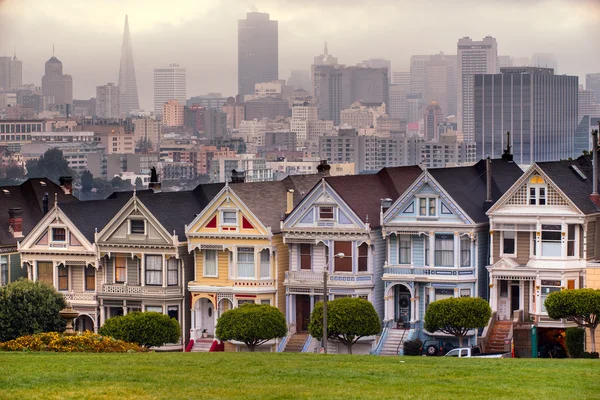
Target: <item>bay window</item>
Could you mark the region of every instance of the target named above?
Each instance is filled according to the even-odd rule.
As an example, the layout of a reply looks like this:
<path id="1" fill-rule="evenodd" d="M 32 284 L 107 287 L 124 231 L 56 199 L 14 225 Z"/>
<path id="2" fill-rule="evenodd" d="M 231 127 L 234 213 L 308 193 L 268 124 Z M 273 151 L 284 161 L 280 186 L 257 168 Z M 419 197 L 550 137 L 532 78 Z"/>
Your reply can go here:
<path id="1" fill-rule="evenodd" d="M 0 256 L 0 286 L 3 286 L 8 284 L 8 256 Z"/>
<path id="2" fill-rule="evenodd" d="M 454 266 L 454 235 L 450 234 L 443 234 L 441 235 L 435 235 L 435 266 L 451 267 Z"/>
<path id="3" fill-rule="evenodd" d="M 115 269 L 115 283 L 124 283 L 126 280 L 126 258 L 124 257 L 115 257 L 114 261 Z"/>
<path id="4" fill-rule="evenodd" d="M 399 264 L 411 264 L 411 240 L 410 236 L 404 235 L 400 235 L 399 240 L 399 257 L 398 255 Z"/>
<path id="5" fill-rule="evenodd" d="M 58 268 L 58 290 L 65 291 L 69 289 L 68 268 L 65 266 L 61 264 Z"/>
<path id="6" fill-rule="evenodd" d="M 430 264 L 429 256 L 430 242 L 430 238 L 427 236 L 425 236 L 424 239 L 424 264 L 425 266 L 429 266 Z"/>
<path id="7" fill-rule="evenodd" d="M 145 258 L 146 284 L 147 285 L 156 285 L 154 286 L 162 285 L 163 279 L 163 273 L 162 256 L 158 255 L 146 255 Z"/>
<path id="8" fill-rule="evenodd" d="M 263 249 L 260 253 L 260 277 L 263 278 L 269 278 L 270 276 L 270 250 L 268 249 Z"/>
<path id="9" fill-rule="evenodd" d="M 435 301 L 437 301 L 445 299 L 454 297 L 454 289 L 435 289 Z"/>
<path id="10" fill-rule="evenodd" d="M 358 272 L 367 272 L 368 270 L 368 246 L 365 242 L 358 247 Z"/>
<path id="11" fill-rule="evenodd" d="M 311 270 L 312 263 L 311 250 L 312 245 L 303 243 L 299 245 L 300 249 L 299 248 L 300 254 L 300 269 L 303 270 Z"/>
<path id="12" fill-rule="evenodd" d="M 334 272 L 352 272 L 352 252 L 353 242 L 347 241 L 335 241 L 334 244 L 334 254 L 344 253 L 344 258 L 335 258 L 334 263 Z"/>
<path id="13" fill-rule="evenodd" d="M 177 286 L 178 284 L 178 261 L 176 258 L 172 257 L 167 260 L 167 282 L 168 286 Z"/>
<path id="14" fill-rule="evenodd" d="M 549 294 L 560 291 L 561 289 L 561 280 L 554 281 L 550 280 L 542 280 L 541 283 L 541 311 L 545 313 L 547 312 L 544 303 Z"/>
<path id="15" fill-rule="evenodd" d="M 542 241 L 542 248 L 541 255 L 545 257 L 561 257 L 561 225 L 542 225 L 541 239 Z"/>
<path id="16" fill-rule="evenodd" d="M 575 255 L 575 237 L 576 233 L 577 225 L 571 224 L 568 225 L 567 240 L 567 256 L 570 257 L 574 257 Z"/>
<path id="17" fill-rule="evenodd" d="M 90 265 L 88 265 L 88 266 L 84 268 L 85 272 L 85 290 L 90 291 L 95 291 L 96 282 L 95 277 L 95 268 Z"/>
<path id="18" fill-rule="evenodd" d="M 210 277 L 217 277 L 217 250 L 204 250 L 204 271 L 203 275 Z"/>
<path id="19" fill-rule="evenodd" d="M 460 239 L 460 267 L 467 267 L 471 266 L 471 240 L 469 236 L 462 236 Z"/>
<path id="20" fill-rule="evenodd" d="M 49 284 L 49 285 L 53 285 L 53 262 L 37 262 L 37 267 L 38 281 Z"/>
<path id="21" fill-rule="evenodd" d="M 502 253 L 505 255 L 513 255 L 513 257 L 516 253 L 516 236 L 515 231 L 503 231 L 502 234 Z"/>
<path id="22" fill-rule="evenodd" d="M 255 278 L 254 248 L 250 247 L 238 247 L 237 250 L 237 256 L 238 278 Z"/>

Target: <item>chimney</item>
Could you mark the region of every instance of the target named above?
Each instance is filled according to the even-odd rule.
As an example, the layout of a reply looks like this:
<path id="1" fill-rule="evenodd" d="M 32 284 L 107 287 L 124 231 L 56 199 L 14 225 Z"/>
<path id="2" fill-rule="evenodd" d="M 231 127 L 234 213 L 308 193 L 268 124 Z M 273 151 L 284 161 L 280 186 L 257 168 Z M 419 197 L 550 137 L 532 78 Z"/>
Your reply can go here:
<path id="1" fill-rule="evenodd" d="M 484 204 L 484 211 L 486 211 L 490 209 L 492 205 L 492 161 L 490 157 L 488 156 L 486 160 L 486 200 Z"/>
<path id="2" fill-rule="evenodd" d="M 381 204 L 381 209 L 382 213 L 384 213 L 391 207 L 393 200 L 390 198 L 384 198 L 380 200 Z"/>
<path id="3" fill-rule="evenodd" d="M 288 191 L 287 189 L 286 200 L 286 215 L 289 215 L 292 211 L 294 207 L 293 200 L 294 191 L 293 189 L 289 189 Z"/>
<path id="4" fill-rule="evenodd" d="M 331 166 L 329 165 L 328 164 L 327 160 L 321 160 L 319 165 L 317 166 L 317 170 L 319 174 L 323 177 L 328 176 L 330 176 L 330 172 Z"/>
<path id="5" fill-rule="evenodd" d="M 590 196 L 590 200 L 598 207 L 600 207 L 600 196 L 598 192 L 598 134 L 598 130 L 592 130 L 592 151 L 593 173 L 593 177 L 592 181 L 593 185 L 592 192 Z"/>
<path id="6" fill-rule="evenodd" d="M 46 192 L 43 197 L 42 200 L 43 215 L 45 215 L 48 211 L 48 203 L 49 197 L 47 192 Z"/>
<path id="7" fill-rule="evenodd" d="M 231 183 L 244 183 L 245 181 L 245 171 L 237 171 L 234 169 L 233 168 L 231 175 Z"/>
<path id="8" fill-rule="evenodd" d="M 73 193 L 72 192 L 73 178 L 70 176 L 63 176 L 59 178 L 59 180 L 60 186 L 65 194 L 69 195 Z"/>
<path id="9" fill-rule="evenodd" d="M 158 180 L 158 175 L 155 167 L 151 167 L 151 175 L 149 185 L 149 189 L 153 190 L 154 193 L 158 193 L 161 192 L 161 184 Z"/>
<path id="10" fill-rule="evenodd" d="M 15 238 L 19 238 L 23 237 L 22 227 L 23 219 L 23 212 L 22 208 L 11 208 L 8 210 L 9 216 L 9 230 Z"/>
<path id="11" fill-rule="evenodd" d="M 513 156 L 511 152 L 511 148 L 512 148 L 511 144 L 510 135 L 510 131 L 507 131 L 507 144 L 503 154 L 502 157 L 503 160 L 509 162 L 513 162 Z"/>

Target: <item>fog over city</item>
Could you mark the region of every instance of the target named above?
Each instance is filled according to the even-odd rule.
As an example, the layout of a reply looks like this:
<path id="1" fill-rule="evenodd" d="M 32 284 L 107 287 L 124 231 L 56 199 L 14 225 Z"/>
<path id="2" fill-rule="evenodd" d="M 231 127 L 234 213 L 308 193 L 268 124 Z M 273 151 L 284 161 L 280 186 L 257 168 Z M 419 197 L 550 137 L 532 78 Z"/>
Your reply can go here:
<path id="1" fill-rule="evenodd" d="M 44 0 L 0 0 L 0 54 L 11 56 L 15 47 L 18 58 L 23 61 L 23 82 L 40 84 L 45 61 L 51 57 L 54 45 L 56 55 L 63 63 L 65 73 L 73 75 L 75 99 L 86 99 L 95 96 L 95 86 L 117 81 L 125 14 L 129 17 L 141 108 L 152 109 L 152 69 L 175 62 L 187 68 L 187 95 L 221 92 L 225 95 L 235 95 L 237 91 L 237 21 L 251 11 L 269 12 L 271 19 L 279 21 L 279 78 L 288 79 L 291 69 L 309 70 L 314 56 L 322 53 L 324 40 L 328 41 L 329 51 L 344 64 L 354 64 L 368 58 L 384 58 L 392 60 L 392 70 L 408 69 L 410 55 L 439 53 L 456 54 L 457 39 L 467 35 L 477 41 L 489 34 L 498 40 L 498 54 L 530 58 L 534 52 L 554 54 L 558 62 L 558 73 L 579 76 L 582 85 L 585 73 L 596 71 L 600 65 L 600 0 L 515 1 L 435 0 L 426 1 L 290 0 L 216 0 L 208 1 L 186 0 L 104 0 L 100 1 Z"/>

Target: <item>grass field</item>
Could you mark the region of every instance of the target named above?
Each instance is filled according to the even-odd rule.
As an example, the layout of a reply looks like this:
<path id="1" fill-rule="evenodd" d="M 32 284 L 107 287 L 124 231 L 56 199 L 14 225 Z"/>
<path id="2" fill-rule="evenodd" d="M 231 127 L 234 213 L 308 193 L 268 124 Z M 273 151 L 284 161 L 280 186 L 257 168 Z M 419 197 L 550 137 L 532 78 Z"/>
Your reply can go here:
<path id="1" fill-rule="evenodd" d="M 16 353 L 0 352 L 0 399 L 50 399 L 67 398 L 90 399 L 172 399 L 180 398 L 201 399 L 353 399 L 357 398 L 448 399 L 513 399 L 517 398 L 540 399 L 600 399 L 600 360 L 453 359 L 420 357 L 391 357 L 266 353 L 198 353 L 140 354 Z"/>

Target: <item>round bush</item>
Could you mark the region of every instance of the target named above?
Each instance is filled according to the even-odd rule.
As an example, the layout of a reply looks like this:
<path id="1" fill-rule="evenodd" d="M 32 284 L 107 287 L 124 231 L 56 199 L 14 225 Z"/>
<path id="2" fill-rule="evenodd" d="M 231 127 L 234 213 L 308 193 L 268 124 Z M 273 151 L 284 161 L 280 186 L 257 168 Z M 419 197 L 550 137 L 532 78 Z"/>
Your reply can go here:
<path id="1" fill-rule="evenodd" d="M 166 315 L 156 312 L 131 312 L 124 316 L 109 318 L 99 330 L 100 334 L 106 336 L 147 347 L 158 347 L 168 343 L 174 343 L 179 340 L 181 328 L 178 322 Z"/>
<path id="2" fill-rule="evenodd" d="M 7 351 L 37 351 L 60 352 L 90 352 L 95 353 L 116 352 L 120 353 L 127 352 L 144 352 L 149 350 L 134 344 L 95 334 L 89 331 L 86 331 L 82 333 L 74 336 L 68 336 L 55 332 L 51 332 L 24 336 L 0 344 L 0 350 Z"/>

